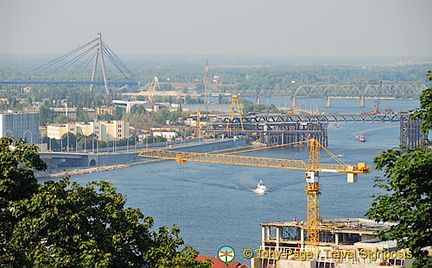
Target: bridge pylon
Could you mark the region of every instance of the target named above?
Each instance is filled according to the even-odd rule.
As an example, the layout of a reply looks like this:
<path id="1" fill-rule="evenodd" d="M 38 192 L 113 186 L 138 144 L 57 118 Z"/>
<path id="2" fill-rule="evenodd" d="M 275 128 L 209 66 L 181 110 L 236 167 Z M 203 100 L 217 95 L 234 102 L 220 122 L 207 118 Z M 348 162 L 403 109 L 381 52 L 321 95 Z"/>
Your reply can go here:
<path id="1" fill-rule="evenodd" d="M 135 76 L 112 50 L 103 42 L 101 33 L 97 33 L 97 37 L 91 41 L 33 70 L 45 70 L 54 73 L 61 73 L 68 76 L 67 81 L 57 81 L 54 83 L 81 84 L 90 84 L 90 91 L 93 91 L 94 85 L 104 85 L 105 91 L 108 96 L 110 94 L 109 85 L 110 84 L 134 85 L 134 84 L 138 85 L 134 78 Z M 126 80 L 123 82 L 108 81 L 106 63 L 111 63 Z M 88 74 L 91 62 L 93 62 L 93 66 L 91 70 L 91 77 L 90 81 L 80 81 L 74 79 L 79 75 Z M 99 81 L 95 81 L 98 65 L 100 65 L 102 70 L 103 82 Z"/>
<path id="2" fill-rule="evenodd" d="M 97 33 L 97 37 L 96 42 L 97 45 L 94 60 L 91 78 L 91 82 L 94 82 L 95 75 L 99 57 L 100 56 L 102 71 L 104 83 L 104 85 L 107 95 L 110 93 L 108 87 L 106 75 L 105 64 L 103 54 L 104 56 L 102 45 L 102 35 L 101 33 Z M 90 84 L 90 92 L 92 92 L 94 85 L 95 84 Z"/>

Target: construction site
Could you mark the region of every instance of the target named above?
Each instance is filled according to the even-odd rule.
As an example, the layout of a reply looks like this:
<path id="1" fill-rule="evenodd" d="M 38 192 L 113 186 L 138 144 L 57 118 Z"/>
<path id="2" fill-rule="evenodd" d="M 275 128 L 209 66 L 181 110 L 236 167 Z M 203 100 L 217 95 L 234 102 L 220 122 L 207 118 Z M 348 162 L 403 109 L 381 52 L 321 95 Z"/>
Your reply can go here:
<path id="1" fill-rule="evenodd" d="M 319 234 L 319 240 L 316 244 L 311 242 L 308 236 L 308 223 L 299 221 L 285 222 L 272 222 L 260 224 L 262 229 L 262 242 L 260 248 L 254 252 L 254 258 L 252 258 L 251 267 L 259 268 L 268 267 L 282 267 L 291 268 L 300 267 L 304 268 L 327 267 L 348 267 L 352 268 L 369 267 L 369 268 L 386 266 L 397 267 L 405 267 L 406 260 L 413 258 L 409 250 L 397 248 L 395 241 L 380 241 L 376 236 L 376 231 L 389 228 L 392 224 L 390 223 L 377 223 L 371 220 L 359 218 L 354 219 L 321 219 L 318 226 Z"/>
<path id="2" fill-rule="evenodd" d="M 320 173 L 331 172 L 344 173 L 348 183 L 355 183 L 358 179 L 358 175 L 370 173 L 372 169 L 362 162 L 352 165 L 346 164 L 315 139 L 311 139 L 300 142 L 309 145 L 309 158 L 307 162 L 302 160 L 269 158 L 235 155 L 264 148 L 258 148 L 220 154 L 198 153 L 168 150 L 144 149 L 138 156 L 175 160 L 183 164 L 189 161 L 265 167 L 304 170 L 305 174 L 305 191 L 307 202 L 307 221 L 276 222 L 261 223 L 261 247 L 250 253 L 251 261 L 251 267 L 257 268 L 276 267 L 287 268 L 302 267 L 306 268 L 329 267 L 348 267 L 353 268 L 386 266 L 403 267 L 405 260 L 412 257 L 409 251 L 397 248 L 395 242 L 384 242 L 376 239 L 376 231 L 389 227 L 392 223 L 378 223 L 365 219 L 322 219 L 320 212 Z M 337 163 L 335 164 L 319 163 L 321 151 L 327 152 Z M 288 144 L 264 147 L 268 149 L 290 145 L 294 145 L 299 143 Z"/>
<path id="3" fill-rule="evenodd" d="M 189 161 L 275 168 L 301 170 L 305 171 L 305 191 L 307 202 L 306 215 L 307 221 L 299 221 L 295 218 L 290 222 L 273 222 L 261 223 L 261 246 L 252 252 L 244 252 L 245 256 L 251 259 L 251 267 L 258 268 L 276 267 L 285 268 L 295 268 L 342 267 L 353 268 L 390 266 L 397 267 L 403 267 L 412 257 L 411 252 L 405 249 L 398 249 L 394 241 L 380 241 L 377 237 L 376 231 L 389 228 L 393 223 L 377 223 L 371 220 L 358 218 L 352 219 L 323 219 L 320 212 L 320 197 L 321 193 L 320 174 L 327 172 L 346 174 L 347 183 L 356 183 L 359 175 L 371 173 L 371 168 L 364 162 L 360 162 L 354 165 L 344 163 L 341 159 L 326 148 L 327 142 L 325 128 L 313 128 L 321 124 L 298 124 L 306 127 L 302 129 L 289 128 L 290 124 L 276 123 L 273 125 L 288 126 L 288 131 L 267 136 L 272 137 L 272 141 L 267 143 L 262 147 L 220 154 L 201 153 L 167 150 L 145 149 L 137 156 L 175 160 L 183 165 Z M 281 159 L 238 155 L 243 153 L 257 150 L 277 148 L 285 146 L 309 146 L 309 155 L 307 161 L 292 159 Z M 236 135 L 247 133 L 242 117 L 242 113 L 239 99 L 233 98 L 230 114 L 226 116 L 225 124 L 219 124 L 218 128 L 222 133 L 232 131 Z M 334 164 L 320 162 L 320 152 L 325 152 L 334 160 Z M 198 123 L 197 128 L 198 134 L 202 131 Z M 255 128 L 248 133 L 259 133 Z M 262 134 L 269 130 L 263 129 Z"/>

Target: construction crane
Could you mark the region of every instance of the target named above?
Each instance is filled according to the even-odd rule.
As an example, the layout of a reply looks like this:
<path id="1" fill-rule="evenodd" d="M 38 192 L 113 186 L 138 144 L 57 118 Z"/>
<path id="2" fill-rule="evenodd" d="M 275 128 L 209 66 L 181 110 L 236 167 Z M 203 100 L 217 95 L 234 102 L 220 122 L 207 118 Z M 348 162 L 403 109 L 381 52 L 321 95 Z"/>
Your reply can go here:
<path id="1" fill-rule="evenodd" d="M 200 109 L 199 107 L 197 108 L 196 119 L 197 117 L 196 122 L 196 137 L 199 139 L 201 139 L 202 132 L 200 120 L 201 118 Z"/>
<path id="2" fill-rule="evenodd" d="M 243 105 L 240 99 L 240 96 L 238 95 L 234 95 L 231 102 L 229 115 L 228 116 L 228 122 L 226 126 L 226 130 L 230 129 L 231 126 L 232 128 L 232 122 L 235 117 L 237 117 L 239 118 L 240 128 L 239 130 L 244 130 L 243 119 Z"/>
<path id="3" fill-rule="evenodd" d="M 293 169 L 306 171 L 306 185 L 305 189 L 307 197 L 307 219 L 308 245 L 315 246 L 319 245 L 320 231 L 320 193 L 319 172 L 335 172 L 347 174 L 347 182 L 352 183 L 357 182 L 357 178 L 358 174 L 366 174 L 371 172 L 371 168 L 367 166 L 365 162 L 360 162 L 356 165 L 349 165 L 345 163 L 314 139 L 310 140 L 275 146 L 265 147 L 265 149 L 290 145 L 298 143 L 309 143 L 310 148 L 308 162 L 301 160 L 283 159 L 260 157 L 244 156 L 228 154 L 220 154 L 200 153 L 164 150 L 145 148 L 137 156 L 176 160 L 180 163 L 185 163 L 189 161 L 217 163 L 239 165 Z M 319 163 L 320 153 L 321 149 L 327 152 L 332 158 L 336 160 L 337 164 L 327 164 Z M 248 152 L 263 149 L 262 147 L 253 149 L 235 152 L 237 153 Z"/>
<path id="4" fill-rule="evenodd" d="M 287 109 L 286 114 L 292 114 L 299 110 L 301 106 L 304 102 L 303 100 L 302 102 L 298 104 L 293 107 L 291 107 L 288 111 Z"/>

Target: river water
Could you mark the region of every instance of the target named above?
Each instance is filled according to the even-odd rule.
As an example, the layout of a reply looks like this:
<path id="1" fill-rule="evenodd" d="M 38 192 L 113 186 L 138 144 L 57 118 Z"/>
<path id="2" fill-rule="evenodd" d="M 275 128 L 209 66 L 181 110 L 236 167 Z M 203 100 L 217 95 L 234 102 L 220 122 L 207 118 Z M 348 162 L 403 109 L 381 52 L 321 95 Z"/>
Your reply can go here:
<path id="1" fill-rule="evenodd" d="M 257 249 L 260 245 L 261 231 L 259 224 L 265 222 L 290 221 L 295 217 L 299 220 L 306 220 L 306 204 L 304 172 L 290 169 L 264 168 L 206 163 L 189 162 L 185 165 L 179 165 L 173 160 L 133 166 L 129 168 L 97 173 L 73 176 L 71 179 L 81 184 L 96 180 L 106 180 L 112 182 L 119 192 L 125 195 L 128 207 L 140 208 L 145 215 L 155 217 L 155 228 L 165 225 L 170 226 L 176 224 L 180 226 L 182 236 L 187 244 L 192 246 L 204 255 L 215 256 L 222 245 L 231 245 L 237 252 L 235 260 L 245 263 L 250 262 L 241 256 L 245 248 Z M 364 162 L 371 166 L 374 158 L 383 151 L 399 145 L 399 123 L 345 123 L 338 126 L 331 124 L 329 128 L 329 149 L 336 155 L 343 154 L 342 160 L 349 164 Z M 345 175 L 336 173 L 321 173 L 322 194 L 321 199 L 321 217 L 326 218 L 348 218 L 363 217 L 370 206 L 372 199 L 372 194 L 378 192 L 373 187 L 374 178 L 381 175 L 378 170 L 366 175 L 359 175 L 359 182 L 352 184 L 346 183 Z M 303 108 L 313 107 L 321 112 L 350 112 L 371 111 L 376 104 L 375 100 L 366 100 L 366 107 L 358 108 L 358 100 L 350 99 L 332 99 L 332 108 L 325 108 L 325 99 L 304 99 Z M 283 148 L 262 150 L 248 153 L 247 155 L 268 157 L 307 160 L 308 148 Z M 419 106 L 418 100 L 380 100 L 380 108 L 398 111 L 407 111 Z M 250 191 L 261 178 L 270 190 L 266 195 L 258 195 Z M 288 98 L 261 99 L 262 104 L 275 104 L 281 106 L 290 103 Z M 334 163 L 323 151 L 320 163 Z M 361 143 L 354 137 L 361 134 L 365 135 L 367 142 Z"/>

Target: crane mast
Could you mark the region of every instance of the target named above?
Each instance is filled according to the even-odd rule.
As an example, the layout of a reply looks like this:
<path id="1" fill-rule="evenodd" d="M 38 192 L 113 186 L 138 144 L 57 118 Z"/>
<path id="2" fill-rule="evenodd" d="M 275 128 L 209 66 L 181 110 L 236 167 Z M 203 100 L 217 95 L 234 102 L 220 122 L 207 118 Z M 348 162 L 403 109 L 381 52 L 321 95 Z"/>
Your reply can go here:
<path id="1" fill-rule="evenodd" d="M 320 196 L 319 171 L 317 171 L 317 166 L 319 159 L 320 152 L 320 148 L 317 140 L 314 139 L 310 141 L 310 149 L 308 165 L 308 170 L 306 173 L 306 184 L 307 206 L 307 218 L 308 240 L 310 244 L 314 246 L 318 245 L 319 241 L 319 235 L 320 213 Z"/>
<path id="2" fill-rule="evenodd" d="M 308 142 L 310 145 L 309 158 L 307 163 L 301 160 L 270 158 L 234 155 L 230 154 L 219 154 L 199 153 L 145 148 L 137 156 L 144 157 L 170 159 L 178 161 L 180 163 L 185 163 L 188 161 L 217 163 L 238 165 L 255 166 L 275 168 L 281 168 L 301 170 L 305 171 L 306 184 L 305 189 L 307 197 L 307 216 L 308 244 L 312 246 L 318 246 L 320 237 L 320 193 L 319 172 L 335 172 L 347 174 L 347 182 L 357 182 L 357 174 L 366 174 L 372 171 L 364 162 L 360 162 L 356 165 L 350 165 L 346 164 L 325 148 L 316 139 L 299 142 L 300 143 Z M 320 153 L 320 149 L 324 150 L 333 158 L 339 163 L 337 164 L 325 164 L 319 163 Z M 240 151 L 242 152 L 253 151 L 258 149 Z M 276 147 L 280 146 L 274 146 L 272 147 L 264 147 L 263 149 Z"/>

